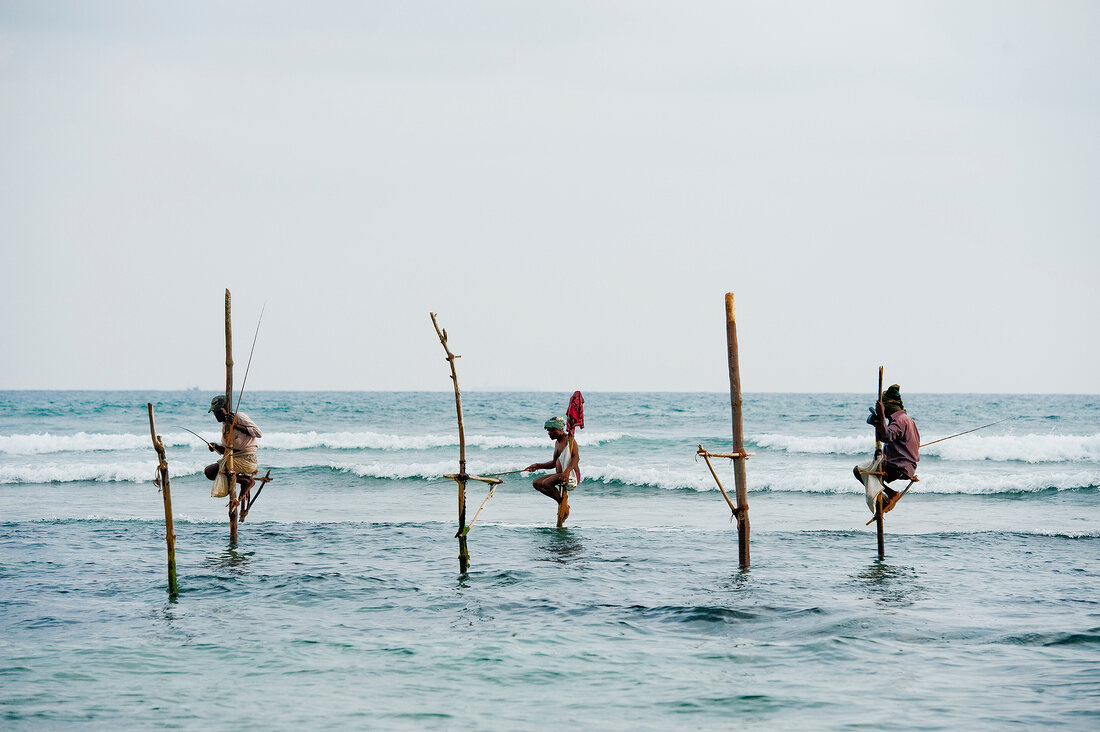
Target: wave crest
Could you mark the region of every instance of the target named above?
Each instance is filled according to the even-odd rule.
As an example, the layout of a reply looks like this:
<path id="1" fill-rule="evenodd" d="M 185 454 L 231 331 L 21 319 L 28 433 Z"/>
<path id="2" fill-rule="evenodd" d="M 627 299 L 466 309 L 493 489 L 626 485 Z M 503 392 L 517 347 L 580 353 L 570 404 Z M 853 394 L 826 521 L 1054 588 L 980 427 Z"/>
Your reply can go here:
<path id="1" fill-rule="evenodd" d="M 934 456 L 943 460 L 966 461 L 1025 462 L 1030 464 L 1058 462 L 1100 462 L 1100 434 L 1086 435 L 1029 435 L 998 435 L 988 436 L 970 435 L 929 446 L 921 450 L 921 457 Z M 796 436 L 772 434 L 764 434 L 753 438 L 752 443 L 762 448 L 770 448 L 792 453 L 832 455 L 863 455 L 870 452 L 870 435 L 848 436 Z"/>
<path id="2" fill-rule="evenodd" d="M 12 484 L 19 483 L 28 484 L 82 482 L 126 482 L 139 483 L 150 482 L 155 478 L 156 461 L 113 463 L 68 463 L 64 464 L 50 463 L 32 465 L 0 466 L 0 484 Z M 169 467 L 170 478 L 185 477 L 200 473 L 206 464 L 197 463 L 191 464 L 172 462 Z"/>
<path id="3" fill-rule="evenodd" d="M 273 432 L 265 434 L 260 443 L 261 448 L 289 450 L 304 450 L 322 448 L 345 450 L 368 449 L 389 451 L 418 450 L 458 446 L 457 437 L 452 435 L 402 435 L 371 432 Z M 72 452 L 123 451 L 151 448 L 150 436 L 125 433 L 118 434 L 78 432 L 72 435 L 36 434 L 14 434 L 0 437 L 0 453 L 15 455 L 30 455 Z M 540 448 L 548 445 L 549 441 L 545 435 L 518 436 L 473 434 L 467 436 L 467 446 L 484 449 L 515 448 Z M 578 432 L 577 441 L 581 446 L 598 445 L 622 439 L 623 433 L 594 433 L 583 436 Z M 199 447 L 197 439 L 190 435 L 184 434 L 162 436 L 167 447 Z M 217 440 L 217 434 L 210 434 L 210 440 Z"/>

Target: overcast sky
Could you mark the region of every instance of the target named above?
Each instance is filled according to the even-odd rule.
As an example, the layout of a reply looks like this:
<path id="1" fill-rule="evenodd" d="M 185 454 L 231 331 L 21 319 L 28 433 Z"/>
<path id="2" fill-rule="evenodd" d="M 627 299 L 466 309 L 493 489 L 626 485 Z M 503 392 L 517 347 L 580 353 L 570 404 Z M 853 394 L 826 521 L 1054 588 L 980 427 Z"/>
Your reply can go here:
<path id="1" fill-rule="evenodd" d="M 0 388 L 223 388 L 223 290 L 233 290 L 237 363 L 243 368 L 261 306 L 266 303 L 249 389 L 450 389 L 448 371 L 428 314 L 436 310 L 459 355 L 460 380 L 467 389 L 726 390 L 723 294 L 735 292 L 744 391 L 873 391 L 878 364 L 908 392 L 1100 392 L 1100 252 L 1100 4 L 1093 2 L 455 2 L 0 2 Z"/>

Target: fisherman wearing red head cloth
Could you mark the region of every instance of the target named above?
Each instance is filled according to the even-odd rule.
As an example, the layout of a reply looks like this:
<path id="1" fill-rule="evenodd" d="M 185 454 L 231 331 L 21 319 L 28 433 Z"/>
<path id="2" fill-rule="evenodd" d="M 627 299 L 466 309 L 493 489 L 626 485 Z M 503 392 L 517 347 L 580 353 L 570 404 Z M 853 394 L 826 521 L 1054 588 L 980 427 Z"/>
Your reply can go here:
<path id="1" fill-rule="evenodd" d="M 574 489 L 580 481 L 579 460 L 579 448 L 573 435 L 575 429 L 584 427 L 583 406 L 583 397 L 578 390 L 572 396 L 567 413 L 568 420 L 556 416 L 546 421 L 544 426 L 555 446 L 553 458 L 548 462 L 531 464 L 524 470 L 528 472 L 537 470 L 552 469 L 554 472 L 533 479 L 533 488 L 553 499 L 560 504 L 565 500 L 565 510 L 559 521 L 564 521 L 568 516 L 569 512 L 566 492 Z"/>

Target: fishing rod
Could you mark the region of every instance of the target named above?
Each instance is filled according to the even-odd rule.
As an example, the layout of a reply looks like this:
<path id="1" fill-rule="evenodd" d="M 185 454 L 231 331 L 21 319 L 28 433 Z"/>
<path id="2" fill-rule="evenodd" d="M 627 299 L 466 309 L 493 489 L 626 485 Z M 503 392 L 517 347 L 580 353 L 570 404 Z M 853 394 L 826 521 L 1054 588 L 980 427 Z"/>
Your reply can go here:
<path id="1" fill-rule="evenodd" d="M 524 468 L 519 470 L 507 471 L 506 472 L 490 473 L 478 474 L 482 477 L 495 477 L 505 475 L 510 475 L 527 472 Z M 445 479 L 430 482 L 426 485 L 435 485 L 449 482 L 453 479 Z"/>
<path id="2" fill-rule="evenodd" d="M 188 432 L 193 435 L 197 437 L 209 446 L 214 446 L 214 443 L 208 441 L 204 438 L 188 428 L 177 425 L 174 427 Z"/>
<path id="3" fill-rule="evenodd" d="M 1005 422 L 1013 417 L 1007 417 L 1001 420 L 978 427 L 962 432 L 958 433 L 926 443 L 919 445 L 920 448 L 922 448 L 950 439 L 989 427 Z"/>
<path id="4" fill-rule="evenodd" d="M 236 419 L 236 412 L 239 408 L 240 403 L 242 398 L 249 373 L 251 362 L 258 337 L 258 333 L 266 305 L 266 300 L 261 309 L 254 335 L 254 337 L 246 367 L 245 373 L 238 396 L 236 407 L 234 409 L 234 426 Z"/>

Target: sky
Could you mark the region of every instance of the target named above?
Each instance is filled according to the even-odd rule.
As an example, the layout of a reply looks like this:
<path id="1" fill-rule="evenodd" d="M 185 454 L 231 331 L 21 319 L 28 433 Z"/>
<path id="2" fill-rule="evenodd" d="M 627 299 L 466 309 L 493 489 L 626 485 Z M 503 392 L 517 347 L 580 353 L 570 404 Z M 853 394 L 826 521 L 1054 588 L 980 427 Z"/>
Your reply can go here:
<path id="1" fill-rule="evenodd" d="M 0 0 L 0 389 L 224 389 L 223 296 L 231 289 L 238 375 L 257 336 L 248 389 L 449 390 L 451 380 L 428 313 L 448 329 L 463 389 L 726 391 L 725 292 L 734 292 L 744 392 L 874 392 L 878 366 L 906 392 L 1100 393 L 1100 287 L 1100 4 L 1093 2 L 416 2 L 73 2 Z"/>

